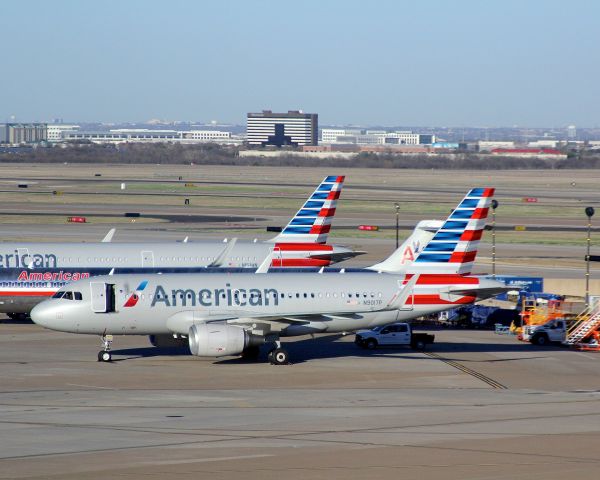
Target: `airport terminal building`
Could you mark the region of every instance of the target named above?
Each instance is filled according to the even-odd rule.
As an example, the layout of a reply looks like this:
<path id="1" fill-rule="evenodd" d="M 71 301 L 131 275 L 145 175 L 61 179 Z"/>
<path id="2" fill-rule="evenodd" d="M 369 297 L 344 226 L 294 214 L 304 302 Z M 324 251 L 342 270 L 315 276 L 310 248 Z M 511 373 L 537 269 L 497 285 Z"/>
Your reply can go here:
<path id="1" fill-rule="evenodd" d="M 260 113 L 247 113 L 247 141 L 249 145 L 265 146 L 269 145 L 278 146 L 305 146 L 318 145 L 318 114 L 304 113 L 301 111 L 289 111 L 286 113 L 274 113 L 269 110 L 265 110 Z"/>

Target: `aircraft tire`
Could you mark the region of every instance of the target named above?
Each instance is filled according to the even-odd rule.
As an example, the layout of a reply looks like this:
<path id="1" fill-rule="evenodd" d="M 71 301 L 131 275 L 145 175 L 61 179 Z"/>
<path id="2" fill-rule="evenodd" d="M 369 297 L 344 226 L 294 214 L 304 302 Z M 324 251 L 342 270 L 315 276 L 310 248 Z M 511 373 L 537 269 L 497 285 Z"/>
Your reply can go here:
<path id="1" fill-rule="evenodd" d="M 276 348 L 269 353 L 269 360 L 271 364 L 276 365 L 285 365 L 289 364 L 289 354 L 286 349 L 280 348 Z"/>
<path id="2" fill-rule="evenodd" d="M 98 361 L 101 362 L 111 362 L 112 360 L 112 354 L 108 351 L 103 351 L 105 350 L 98 352 Z"/>

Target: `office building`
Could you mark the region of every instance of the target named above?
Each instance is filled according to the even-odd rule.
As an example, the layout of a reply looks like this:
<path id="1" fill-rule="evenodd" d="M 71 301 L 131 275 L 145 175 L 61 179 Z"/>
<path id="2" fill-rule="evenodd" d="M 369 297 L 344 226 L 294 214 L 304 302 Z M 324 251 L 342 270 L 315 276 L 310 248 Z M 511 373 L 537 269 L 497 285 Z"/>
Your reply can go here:
<path id="1" fill-rule="evenodd" d="M 428 134 L 420 134 L 409 131 L 402 131 L 388 132 L 384 130 L 369 130 L 343 129 L 321 129 L 321 142 L 327 144 L 346 144 L 369 145 L 429 145 L 435 142 L 435 136 Z"/>
<path id="2" fill-rule="evenodd" d="M 71 132 L 76 131 L 80 129 L 80 125 L 56 124 L 47 124 L 47 141 L 54 143 L 63 141 L 63 132 Z"/>
<path id="3" fill-rule="evenodd" d="M 274 113 L 268 109 L 260 113 L 247 113 L 247 141 L 249 145 L 254 145 L 295 146 L 318 145 L 318 115 L 304 113 L 300 111 L 289 111 L 286 113 Z"/>
<path id="4" fill-rule="evenodd" d="M 0 143 L 15 145 L 26 144 L 32 144 L 42 142 L 47 140 L 47 124 L 43 123 L 29 123 L 25 124 L 21 123 L 6 123 L 0 129 Z"/>

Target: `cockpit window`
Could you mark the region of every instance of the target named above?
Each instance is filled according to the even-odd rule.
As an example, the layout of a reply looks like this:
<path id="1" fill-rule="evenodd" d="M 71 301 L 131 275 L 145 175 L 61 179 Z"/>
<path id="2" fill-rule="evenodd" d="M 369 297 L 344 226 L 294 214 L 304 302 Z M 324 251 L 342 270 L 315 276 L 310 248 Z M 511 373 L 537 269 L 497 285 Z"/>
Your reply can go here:
<path id="1" fill-rule="evenodd" d="M 82 298 L 82 293 L 80 292 L 75 291 L 74 294 L 74 299 L 78 301 L 80 301 L 84 298 Z"/>
<path id="2" fill-rule="evenodd" d="M 52 298 L 57 299 L 58 299 L 62 298 L 65 292 L 59 291 L 52 296 Z"/>
<path id="3" fill-rule="evenodd" d="M 64 293 L 63 299 L 68 300 L 73 300 L 73 292 L 69 291 L 68 291 Z"/>

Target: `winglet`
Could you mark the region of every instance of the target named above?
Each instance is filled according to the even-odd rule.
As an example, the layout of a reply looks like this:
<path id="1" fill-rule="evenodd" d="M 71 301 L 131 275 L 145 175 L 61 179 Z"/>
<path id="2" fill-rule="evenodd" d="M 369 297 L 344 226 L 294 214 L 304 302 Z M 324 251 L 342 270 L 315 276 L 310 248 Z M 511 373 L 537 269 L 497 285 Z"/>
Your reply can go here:
<path id="1" fill-rule="evenodd" d="M 420 275 L 417 274 L 412 276 L 408 282 L 398 291 L 390 301 L 387 306 L 389 309 L 398 310 L 402 309 L 405 305 L 408 299 L 412 294 L 415 286 L 419 279 Z"/>
<path id="2" fill-rule="evenodd" d="M 236 244 L 238 238 L 232 238 L 231 241 L 228 241 L 226 246 L 216 259 L 206 267 L 222 267 L 227 260 Z"/>
<path id="3" fill-rule="evenodd" d="M 101 241 L 103 243 L 110 243 L 116 231 L 116 228 L 111 228 L 105 236 Z"/>
<path id="4" fill-rule="evenodd" d="M 255 272 L 257 274 L 263 274 L 268 272 L 273 260 L 274 256 L 274 249 L 272 249 Z"/>

